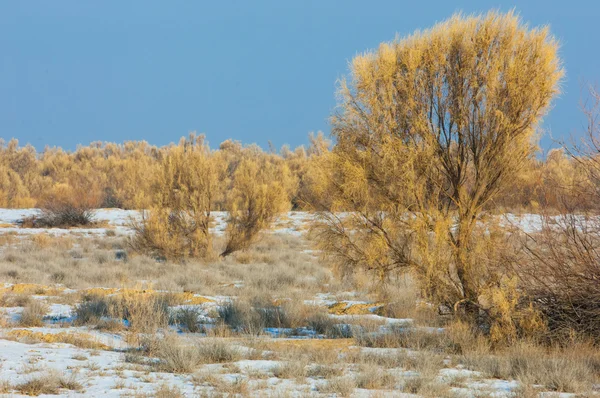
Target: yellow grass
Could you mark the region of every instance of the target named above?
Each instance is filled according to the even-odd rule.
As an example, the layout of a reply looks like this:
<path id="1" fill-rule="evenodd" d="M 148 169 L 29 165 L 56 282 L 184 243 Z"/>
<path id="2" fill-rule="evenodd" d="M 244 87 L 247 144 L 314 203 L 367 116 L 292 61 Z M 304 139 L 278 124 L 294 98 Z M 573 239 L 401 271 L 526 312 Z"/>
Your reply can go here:
<path id="1" fill-rule="evenodd" d="M 111 350 L 111 347 L 98 342 L 90 335 L 82 333 L 69 333 L 65 332 L 53 333 L 46 333 L 34 331 L 26 329 L 15 329 L 8 332 L 5 336 L 9 339 L 13 339 L 17 341 L 26 341 L 50 343 L 60 343 L 71 344 L 78 347 L 94 349 Z"/>
<path id="2" fill-rule="evenodd" d="M 31 295 L 52 295 L 50 296 L 60 295 L 65 289 L 61 287 L 55 287 L 40 284 L 26 283 L 19 283 L 17 284 L 1 287 L 0 288 L 0 293 L 28 294 Z"/>
<path id="3" fill-rule="evenodd" d="M 381 303 L 366 303 L 352 304 L 348 305 L 348 303 L 344 302 L 339 302 L 329 306 L 329 313 L 339 315 L 361 315 L 372 314 L 375 310 L 384 305 Z"/>
<path id="4" fill-rule="evenodd" d="M 107 296 L 111 295 L 118 296 L 130 294 L 166 295 L 168 294 L 171 300 L 179 304 L 198 305 L 215 301 L 206 297 L 197 295 L 192 292 L 185 292 L 167 293 L 157 292 L 152 289 L 112 288 L 94 287 L 82 290 L 85 295 L 94 296 Z"/>

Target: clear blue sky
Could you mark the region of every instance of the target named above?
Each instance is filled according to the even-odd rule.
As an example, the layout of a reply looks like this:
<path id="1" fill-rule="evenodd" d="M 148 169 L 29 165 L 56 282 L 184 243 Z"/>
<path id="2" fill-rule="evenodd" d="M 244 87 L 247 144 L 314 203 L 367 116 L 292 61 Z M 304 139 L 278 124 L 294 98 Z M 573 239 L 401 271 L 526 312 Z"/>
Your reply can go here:
<path id="1" fill-rule="evenodd" d="M 494 8 L 506 11 L 514 7 L 530 25 L 548 24 L 562 43 L 561 53 L 567 72 L 564 90 L 544 124 L 554 137 L 565 137 L 583 126 L 579 106 L 582 79 L 594 82 L 600 81 L 600 1 L 467 1 L 299 0 L 249 1 L 245 0 L 197 1 L 4 1 L 0 2 L 0 137 L 7 139 L 13 137 L 42 149 L 46 145 L 75 149 L 76 145 L 97 141 L 145 140 L 158 145 L 168 144 L 191 131 L 204 132 L 213 147 L 228 137 L 266 147 L 269 139 L 277 148 L 286 142 L 292 146 L 307 143 L 307 132 L 321 130 L 329 133 L 328 118 L 335 104 L 335 81 L 347 72 L 348 61 L 356 54 L 375 47 L 380 43 L 431 25 L 448 17 L 455 11 L 478 12 Z M 551 139 L 541 141 L 544 148 L 550 147 Z"/>

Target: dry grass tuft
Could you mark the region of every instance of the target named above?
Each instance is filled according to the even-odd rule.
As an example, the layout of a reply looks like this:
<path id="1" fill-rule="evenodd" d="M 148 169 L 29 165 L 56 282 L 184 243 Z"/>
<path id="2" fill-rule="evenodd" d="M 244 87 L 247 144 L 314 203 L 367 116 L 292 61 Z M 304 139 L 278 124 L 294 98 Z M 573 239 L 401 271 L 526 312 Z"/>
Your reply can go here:
<path id="1" fill-rule="evenodd" d="M 481 355 L 481 353 L 473 352 L 463 356 L 460 360 L 471 369 L 483 372 L 486 376 L 502 379 L 517 379 L 525 385 L 541 385 L 550 390 L 559 392 L 582 393 L 591 391 L 593 386 L 599 382 L 600 356 L 594 346 L 584 343 L 574 344 L 567 348 L 549 348 L 525 342 L 520 342 L 490 355 Z"/>
<path id="2" fill-rule="evenodd" d="M 185 344 L 175 336 L 167 335 L 165 338 L 155 343 L 155 347 L 149 353 L 156 356 L 160 360 L 156 365 L 160 370 L 175 373 L 189 373 L 194 372 L 201 364 L 216 363 L 223 363 L 235 361 L 242 357 L 241 352 L 233 346 L 222 341 L 213 339 L 209 342 L 205 342 L 194 344 Z"/>
<path id="3" fill-rule="evenodd" d="M 358 373 L 355 377 L 356 387 L 363 389 L 396 389 L 397 379 L 395 376 L 379 367 L 371 365 L 362 365 L 359 369 Z"/>
<path id="4" fill-rule="evenodd" d="M 155 392 L 154 397 L 157 398 L 182 398 L 185 396 L 184 395 L 177 387 L 173 386 L 169 386 L 165 384 L 161 384 Z"/>
<path id="5" fill-rule="evenodd" d="M 345 397 L 349 397 L 354 391 L 356 387 L 356 384 L 353 378 L 346 376 L 336 377 L 327 381 L 326 383 L 317 387 L 318 391 L 325 394 L 334 394 L 337 396 Z"/>
<path id="6" fill-rule="evenodd" d="M 19 320 L 19 325 L 26 327 L 38 327 L 43 325 L 43 319 L 47 312 L 48 308 L 46 304 L 38 300 L 32 300 L 24 309 Z"/>
<path id="7" fill-rule="evenodd" d="M 174 322 L 179 325 L 182 325 L 185 329 L 191 333 L 196 333 L 201 331 L 200 320 L 200 315 L 197 309 L 193 308 L 180 308 L 174 315 Z"/>
<path id="8" fill-rule="evenodd" d="M 385 331 L 375 330 L 366 330 L 363 328 L 354 328 L 354 339 L 357 345 L 365 347 L 378 348 L 407 348 L 417 350 L 427 350 L 439 352 L 456 353 L 460 350 L 449 338 L 447 333 L 442 330 L 430 330 L 406 326 L 391 325 Z"/>
<path id="9" fill-rule="evenodd" d="M 61 389 L 65 389 L 78 392 L 83 390 L 83 386 L 72 377 L 68 378 L 63 377 L 55 373 L 48 373 L 48 374 L 32 378 L 25 382 L 13 386 L 14 390 L 22 394 L 30 396 L 46 395 L 54 395 L 59 394 Z"/>
<path id="10" fill-rule="evenodd" d="M 303 358 L 297 358 L 296 360 L 288 361 L 282 363 L 278 365 L 272 369 L 274 376 L 278 378 L 289 379 L 293 378 L 294 379 L 301 380 L 305 378 L 308 374 L 307 370 L 308 362 Z"/>

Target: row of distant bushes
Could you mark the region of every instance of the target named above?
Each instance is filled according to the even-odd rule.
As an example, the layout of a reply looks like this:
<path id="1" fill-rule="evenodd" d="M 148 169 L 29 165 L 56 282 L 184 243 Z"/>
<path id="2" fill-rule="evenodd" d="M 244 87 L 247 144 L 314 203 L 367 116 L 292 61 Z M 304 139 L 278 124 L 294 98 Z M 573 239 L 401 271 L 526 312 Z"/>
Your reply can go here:
<path id="1" fill-rule="evenodd" d="M 57 148 L 47 148 L 39 153 L 30 145 L 20 147 L 15 139 L 5 143 L 0 139 L 0 208 L 21 208 L 44 207 L 53 202 L 68 202 L 74 205 L 95 208 L 147 209 L 156 203 L 155 187 L 163 159 L 182 145 L 183 137 L 179 144 L 162 147 L 152 146 L 143 141 L 120 144 L 97 142 L 70 152 Z M 580 196 L 579 187 L 591 185 L 582 163 L 561 149 L 553 149 L 542 159 L 532 156 L 512 178 L 509 186 L 495 199 L 493 208 L 513 210 L 538 211 L 544 208 L 560 208 L 565 202 L 573 209 L 585 210 L 596 205 L 589 198 Z M 291 206 L 297 209 L 307 208 L 306 202 L 316 195 L 311 182 L 315 177 L 317 155 L 331 151 L 330 143 L 321 134 L 309 136 L 311 142 L 308 148 L 301 146 L 293 150 L 285 146 L 279 151 L 265 152 L 256 145 L 243 146 L 238 142 L 229 140 L 222 143 L 214 151 L 222 164 L 218 178 L 220 183 L 212 202 L 213 210 L 220 210 L 225 208 L 225 193 L 228 187 L 227 181 L 242 155 L 251 153 L 272 163 L 286 166 L 290 175 L 286 188 Z"/>

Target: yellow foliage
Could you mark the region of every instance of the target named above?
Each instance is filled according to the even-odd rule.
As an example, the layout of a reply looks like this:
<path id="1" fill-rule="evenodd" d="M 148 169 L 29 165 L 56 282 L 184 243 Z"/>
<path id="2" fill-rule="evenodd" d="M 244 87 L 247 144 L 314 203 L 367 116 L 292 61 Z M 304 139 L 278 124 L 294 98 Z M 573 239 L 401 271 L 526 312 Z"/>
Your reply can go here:
<path id="1" fill-rule="evenodd" d="M 250 155 L 242 158 L 231 176 L 231 184 L 226 196 L 226 208 L 229 213 L 228 225 L 226 230 L 227 244 L 221 255 L 226 256 L 238 250 L 247 248 L 261 231 L 269 227 L 278 214 L 289 209 L 290 203 L 290 187 L 294 184 L 294 180 L 286 164 L 274 158 Z"/>
<path id="2" fill-rule="evenodd" d="M 558 91 L 563 72 L 557 53 L 558 45 L 547 28 L 531 29 L 512 13 L 491 12 L 484 15 L 470 16 L 456 15 L 428 30 L 381 45 L 376 51 L 359 55 L 352 61 L 350 77 L 340 83 L 338 110 L 332 118 L 332 132 L 337 141 L 332 151 L 316 159 L 317 170 L 313 175 L 320 219 L 312 230 L 317 244 L 342 272 L 350 272 L 359 268 L 371 270 L 383 281 L 392 271 L 407 270 L 414 272 L 425 298 L 452 308 L 466 308 L 474 320 L 481 307 L 479 299 L 486 291 L 495 309 L 488 311 L 498 321 L 497 329 L 514 322 L 507 315 L 516 305 L 502 276 L 502 250 L 509 246 L 504 233 L 488 222 L 484 228 L 478 221 L 485 211 L 512 182 L 516 174 L 530 163 L 535 150 L 536 126 Z"/>
<path id="3" fill-rule="evenodd" d="M 154 186 L 154 205 L 149 212 L 144 212 L 141 222 L 133 224 L 136 234 L 132 243 L 137 250 L 149 251 L 166 258 L 208 257 L 212 256 L 212 239 L 209 231 L 210 217 L 214 199 L 217 195 L 219 164 L 204 142 L 204 138 L 192 135 L 189 140 L 183 141 L 177 146 L 172 147 L 161 161 L 160 172 Z"/>

